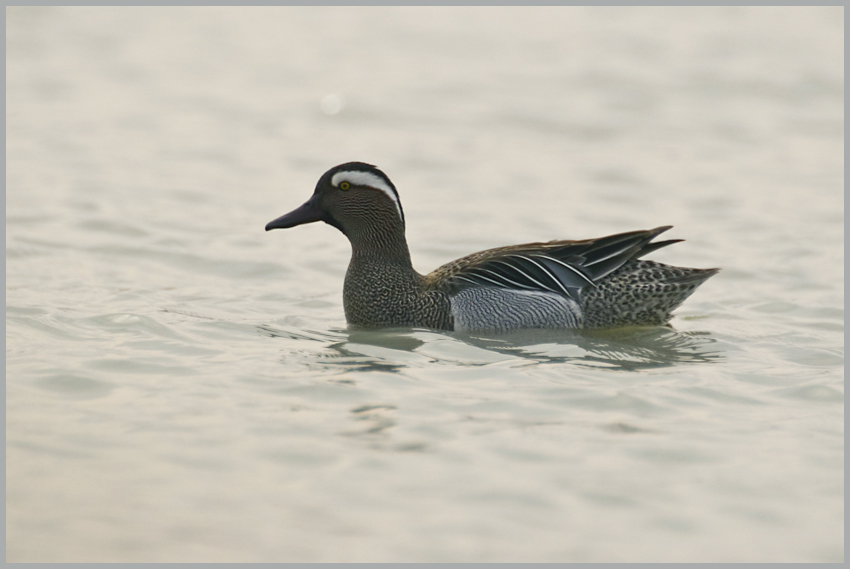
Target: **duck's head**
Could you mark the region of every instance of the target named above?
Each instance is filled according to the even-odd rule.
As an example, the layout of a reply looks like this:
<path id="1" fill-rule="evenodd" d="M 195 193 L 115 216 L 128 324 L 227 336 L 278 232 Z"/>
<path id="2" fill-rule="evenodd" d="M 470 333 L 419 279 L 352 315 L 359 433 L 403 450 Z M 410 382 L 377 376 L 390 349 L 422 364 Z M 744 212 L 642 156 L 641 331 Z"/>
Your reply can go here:
<path id="1" fill-rule="evenodd" d="M 350 162 L 335 167 L 329 170 L 320 178 L 310 199 L 299 208 L 268 223 L 264 229 L 288 228 L 307 223 L 323 221 L 337 228 L 350 238 L 363 233 L 370 233 L 376 228 L 394 229 L 404 231 L 404 217 L 400 201 L 394 185 L 382 171 L 371 165 L 359 162 Z"/>

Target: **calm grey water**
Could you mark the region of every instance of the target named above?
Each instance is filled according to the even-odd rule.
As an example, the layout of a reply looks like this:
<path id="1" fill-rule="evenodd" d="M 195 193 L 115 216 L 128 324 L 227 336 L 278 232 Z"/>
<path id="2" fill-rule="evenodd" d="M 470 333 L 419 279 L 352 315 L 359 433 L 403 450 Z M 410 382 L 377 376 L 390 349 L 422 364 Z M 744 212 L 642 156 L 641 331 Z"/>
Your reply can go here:
<path id="1" fill-rule="evenodd" d="M 8 561 L 842 561 L 844 556 L 843 8 L 573 8 L 525 8 L 9 8 L 7 14 L 6 342 L 7 554 Z M 687 239 L 651 258 L 690 267 L 724 267 L 677 312 L 671 328 L 479 337 L 412 329 L 366 332 L 347 329 L 340 295 L 350 247 L 339 232 L 322 223 L 265 234 L 265 223 L 305 202 L 323 171 L 351 159 L 383 167 L 400 189 L 415 266 L 422 272 L 479 249 L 538 240 L 587 238 L 672 223 L 670 237 Z"/>

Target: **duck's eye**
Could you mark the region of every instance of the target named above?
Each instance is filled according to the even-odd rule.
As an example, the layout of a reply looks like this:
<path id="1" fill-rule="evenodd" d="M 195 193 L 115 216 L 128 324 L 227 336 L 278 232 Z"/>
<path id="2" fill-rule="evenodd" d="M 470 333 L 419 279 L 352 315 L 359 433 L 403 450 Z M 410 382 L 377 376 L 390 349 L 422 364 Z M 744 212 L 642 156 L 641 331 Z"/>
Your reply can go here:
<path id="1" fill-rule="evenodd" d="M 338 187 L 342 190 L 346 190 L 350 189 L 350 183 L 346 181 L 344 181 L 340 183 Z"/>

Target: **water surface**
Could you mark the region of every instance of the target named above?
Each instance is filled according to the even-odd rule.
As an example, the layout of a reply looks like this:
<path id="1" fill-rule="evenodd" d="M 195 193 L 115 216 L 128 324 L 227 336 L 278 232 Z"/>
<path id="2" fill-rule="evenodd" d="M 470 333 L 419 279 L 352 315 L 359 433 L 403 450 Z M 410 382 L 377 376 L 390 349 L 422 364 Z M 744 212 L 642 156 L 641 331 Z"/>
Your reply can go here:
<path id="1" fill-rule="evenodd" d="M 7 13 L 6 343 L 7 561 L 843 561 L 843 411 L 843 8 L 567 8 L 10 8 Z M 587 238 L 671 224 L 670 237 L 687 240 L 651 255 L 661 263 L 724 268 L 678 310 L 671 327 L 593 332 L 526 332 L 494 337 L 408 329 L 360 331 L 346 328 L 340 292 L 350 250 L 344 236 L 323 223 L 265 234 L 265 223 L 305 202 L 323 171 L 352 159 L 378 164 L 399 187 L 414 264 L 421 273 L 479 249 L 532 241 Z"/>

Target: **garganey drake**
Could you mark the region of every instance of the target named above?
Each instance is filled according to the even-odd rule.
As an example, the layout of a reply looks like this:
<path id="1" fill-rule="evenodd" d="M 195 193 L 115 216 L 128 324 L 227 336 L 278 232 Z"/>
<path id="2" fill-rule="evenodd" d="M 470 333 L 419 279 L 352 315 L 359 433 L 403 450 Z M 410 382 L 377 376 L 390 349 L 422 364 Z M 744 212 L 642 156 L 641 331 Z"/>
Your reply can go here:
<path id="1" fill-rule="evenodd" d="M 501 247 L 475 253 L 444 265 L 424 276 L 414 270 L 406 240 L 404 215 L 396 187 L 382 171 L 366 163 L 352 162 L 331 168 L 319 180 L 311 198 L 299 208 L 266 224 L 266 230 L 288 228 L 321 220 L 339 229 L 351 242 L 352 255 L 344 283 L 343 296 L 346 319 L 350 325 L 365 327 L 410 326 L 452 331 L 504 331 L 528 328 L 592 328 L 663 325 L 671 318 L 671 312 L 719 269 L 700 269 L 675 267 L 638 259 L 652 251 L 682 240 L 651 241 L 672 226 L 667 226 L 578 241 L 563 240 Z"/>

